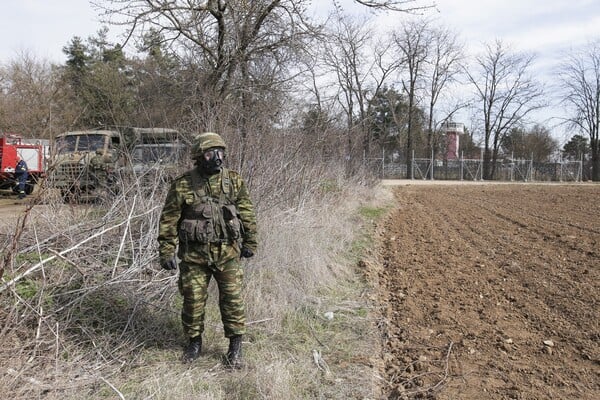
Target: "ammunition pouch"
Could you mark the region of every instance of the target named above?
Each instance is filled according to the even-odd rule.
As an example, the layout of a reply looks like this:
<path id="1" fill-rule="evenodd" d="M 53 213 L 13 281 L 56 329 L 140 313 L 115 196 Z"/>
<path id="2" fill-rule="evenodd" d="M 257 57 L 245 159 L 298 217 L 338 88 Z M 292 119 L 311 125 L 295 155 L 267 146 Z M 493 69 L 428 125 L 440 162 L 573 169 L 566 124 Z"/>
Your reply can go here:
<path id="1" fill-rule="evenodd" d="M 180 242 L 187 244 L 194 243 L 200 244 L 219 243 L 232 243 L 240 240 L 242 236 L 242 225 L 240 216 L 235 205 L 223 205 L 213 202 L 205 202 L 207 203 L 196 204 L 184 211 L 183 218 L 180 222 L 179 227 L 179 236 Z"/>
<path id="2" fill-rule="evenodd" d="M 225 228 L 224 230 L 226 235 L 231 242 L 237 241 L 241 239 L 242 235 L 242 231 L 243 227 L 239 213 L 235 205 L 231 204 L 232 205 L 224 205 L 222 208 L 222 212 Z"/>
<path id="3" fill-rule="evenodd" d="M 192 210 L 184 215 L 184 219 L 180 222 L 179 229 L 179 237 L 182 242 L 187 243 L 193 243 L 206 244 L 217 241 L 217 237 L 215 234 L 213 219 L 212 206 L 211 204 L 203 204 L 199 207 Z"/>

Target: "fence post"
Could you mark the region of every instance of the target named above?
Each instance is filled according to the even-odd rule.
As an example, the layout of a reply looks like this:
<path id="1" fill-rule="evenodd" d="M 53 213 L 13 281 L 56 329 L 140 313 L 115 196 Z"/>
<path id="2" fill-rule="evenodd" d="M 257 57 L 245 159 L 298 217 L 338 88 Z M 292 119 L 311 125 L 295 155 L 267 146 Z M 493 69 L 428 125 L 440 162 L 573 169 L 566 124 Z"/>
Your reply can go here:
<path id="1" fill-rule="evenodd" d="M 511 155 L 511 160 L 510 177 L 510 181 L 513 182 L 514 180 L 514 173 L 515 163 L 514 156 L 514 152 L 512 152 Z"/>
<path id="2" fill-rule="evenodd" d="M 563 164 L 562 153 L 559 153 L 559 182 L 562 182 L 563 180 Z"/>
<path id="3" fill-rule="evenodd" d="M 484 161 L 483 163 L 484 151 L 482 147 L 480 154 L 480 180 L 482 181 L 484 180 L 483 175 L 483 171 Z"/>
<path id="4" fill-rule="evenodd" d="M 385 179 L 385 147 L 383 147 L 382 150 L 382 179 Z"/>
<path id="5" fill-rule="evenodd" d="M 533 174 L 533 153 L 531 153 L 530 161 L 529 165 L 528 174 L 528 181 L 530 182 L 534 181 Z"/>
<path id="6" fill-rule="evenodd" d="M 463 176 L 464 168 L 464 151 L 461 152 L 460 167 L 460 179 L 461 181 L 464 180 L 464 174 Z"/>
<path id="7" fill-rule="evenodd" d="M 431 154 L 431 176 L 430 180 L 434 181 L 434 151 L 432 147 Z"/>
<path id="8" fill-rule="evenodd" d="M 413 148 L 412 155 L 411 170 L 410 175 L 411 173 L 411 179 L 414 180 L 414 176 L 415 162 L 415 151 Z M 408 174 L 408 171 L 407 172 Z"/>

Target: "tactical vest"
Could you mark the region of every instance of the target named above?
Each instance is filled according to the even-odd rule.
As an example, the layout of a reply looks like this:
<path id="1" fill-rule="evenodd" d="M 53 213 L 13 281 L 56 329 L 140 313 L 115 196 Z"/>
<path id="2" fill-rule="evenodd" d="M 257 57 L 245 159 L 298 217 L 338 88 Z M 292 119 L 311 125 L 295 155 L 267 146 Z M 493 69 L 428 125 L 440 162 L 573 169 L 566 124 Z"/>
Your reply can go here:
<path id="1" fill-rule="evenodd" d="M 90 165 L 93 170 L 102 170 L 102 171 L 106 170 L 106 165 L 103 159 L 103 157 L 99 156 L 95 156 L 90 159 Z"/>
<path id="2" fill-rule="evenodd" d="M 195 168 L 190 174 L 190 180 L 193 197 L 186 197 L 185 203 L 183 207 L 179 227 L 179 240 L 185 244 L 211 244 L 226 243 L 231 244 L 241 239 L 243 228 L 238 210 L 233 200 L 234 194 L 233 184 L 230 177 L 229 170 L 223 168 L 221 172 L 221 187 L 219 193 L 211 193 L 207 178 L 201 176 Z"/>

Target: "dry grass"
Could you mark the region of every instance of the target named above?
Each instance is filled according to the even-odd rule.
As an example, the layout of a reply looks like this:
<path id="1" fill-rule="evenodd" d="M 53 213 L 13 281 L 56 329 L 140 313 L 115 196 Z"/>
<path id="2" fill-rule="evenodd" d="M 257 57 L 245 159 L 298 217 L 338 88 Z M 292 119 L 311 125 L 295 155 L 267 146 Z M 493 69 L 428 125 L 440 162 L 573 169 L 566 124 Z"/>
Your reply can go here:
<path id="1" fill-rule="evenodd" d="M 254 180 L 253 193 L 286 186 L 284 202 L 272 196 L 258 196 L 261 246 L 258 255 L 246 263 L 245 295 L 249 325 L 244 348 L 247 367 L 234 373 L 223 368 L 222 358 L 227 346 L 218 312 L 215 286 L 211 289 L 202 357 L 191 366 L 178 362 L 185 339 L 181 332 L 179 317 L 180 296 L 177 292 L 176 275 L 161 270 L 156 262 L 157 222 L 165 191 L 162 179 L 142 188 L 136 181 L 123 187 L 119 195 L 101 204 L 64 205 L 42 190 L 42 202 L 31 210 L 11 260 L 5 266 L 0 304 L 0 356 L 3 360 L 0 377 L 0 397 L 16 399 L 44 398 L 49 399 L 241 399 L 374 398 L 374 363 L 378 349 L 376 327 L 371 323 L 369 305 L 364 295 L 366 287 L 355 267 L 356 247 L 362 248 L 364 219 L 359 216 L 358 208 L 372 200 L 372 190 L 358 179 L 346 182 L 335 168 L 303 171 L 282 177 L 282 182 Z M 12 285 L 5 283 L 27 271 L 32 271 Z M 3 244 L 4 255 L 11 250 L 11 241 Z M 3 226 L 5 232 L 11 234 L 13 227 Z M 333 319 L 325 318 L 325 312 L 333 312 Z"/>

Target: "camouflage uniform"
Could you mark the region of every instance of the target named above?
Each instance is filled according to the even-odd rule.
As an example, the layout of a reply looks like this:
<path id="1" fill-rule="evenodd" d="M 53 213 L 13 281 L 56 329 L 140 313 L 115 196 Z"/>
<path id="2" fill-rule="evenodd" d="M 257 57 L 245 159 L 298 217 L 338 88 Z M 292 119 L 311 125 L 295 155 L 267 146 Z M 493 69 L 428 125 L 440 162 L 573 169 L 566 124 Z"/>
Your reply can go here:
<path id="1" fill-rule="evenodd" d="M 106 185 L 108 180 L 108 176 L 107 165 L 106 160 L 101 149 L 98 149 L 95 156 L 91 158 L 89 163 L 90 167 L 92 173 L 97 187 L 100 187 Z"/>
<path id="2" fill-rule="evenodd" d="M 245 312 L 241 292 L 243 272 L 239 259 L 242 247 L 255 252 L 257 247 L 256 234 L 256 219 L 253 206 L 247 189 L 240 175 L 236 172 L 225 169 L 213 175 L 204 174 L 197 168 L 177 178 L 170 187 L 159 222 L 159 254 L 162 261 L 172 257 L 177 246 L 180 263 L 179 290 L 183 297 L 182 324 L 185 332 L 189 338 L 199 337 L 204 329 L 205 306 L 209 281 L 214 276 L 218 284 L 220 311 L 226 337 L 230 338 L 245 334 Z M 237 220 L 242 222 L 233 234 L 226 226 L 236 219 L 230 219 L 237 209 Z M 223 212 L 224 205 L 229 211 Z"/>

